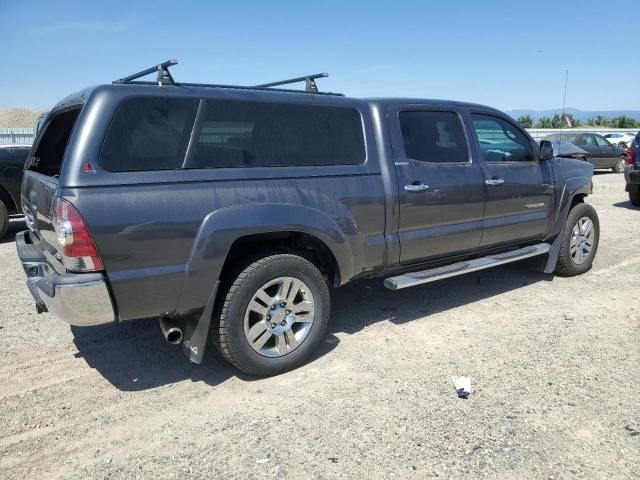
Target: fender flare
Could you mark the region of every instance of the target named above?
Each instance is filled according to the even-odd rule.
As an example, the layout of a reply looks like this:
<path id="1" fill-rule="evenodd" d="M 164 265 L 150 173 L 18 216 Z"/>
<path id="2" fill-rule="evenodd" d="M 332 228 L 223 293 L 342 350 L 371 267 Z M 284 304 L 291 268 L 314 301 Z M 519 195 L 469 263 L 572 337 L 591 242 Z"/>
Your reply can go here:
<path id="1" fill-rule="evenodd" d="M 343 230 L 327 215 L 313 208 L 291 204 L 253 204 L 229 207 L 213 211 L 207 215 L 199 228 L 186 264 L 182 290 L 176 309 L 176 314 L 182 316 L 201 311 L 207 305 L 210 295 L 219 279 L 225 261 L 232 244 L 240 238 L 256 234 L 282 232 L 298 232 L 312 235 L 325 244 L 333 254 L 342 280 L 353 277 L 354 261 L 353 254 Z"/>
<path id="2" fill-rule="evenodd" d="M 10 215 L 15 213 L 19 213 L 19 203 L 17 203 L 10 191 L 1 184 L 0 185 L 0 199 L 5 205 Z"/>
<path id="3" fill-rule="evenodd" d="M 551 273 L 555 270 L 562 242 L 562 232 L 574 198 L 578 195 L 588 195 L 592 193 L 592 181 L 591 177 L 572 177 L 567 180 L 564 185 L 558 201 L 555 217 L 554 224 L 549 237 L 554 238 L 548 256 L 547 263 L 544 269 L 544 273 Z"/>

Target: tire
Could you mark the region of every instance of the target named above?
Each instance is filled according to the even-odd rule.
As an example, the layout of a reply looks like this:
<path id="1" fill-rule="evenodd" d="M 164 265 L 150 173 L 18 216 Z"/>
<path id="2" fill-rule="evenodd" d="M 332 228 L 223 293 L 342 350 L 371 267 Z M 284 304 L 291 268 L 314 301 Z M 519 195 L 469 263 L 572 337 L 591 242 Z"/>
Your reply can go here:
<path id="1" fill-rule="evenodd" d="M 223 303 L 218 315 L 219 322 L 212 330 L 213 339 L 224 358 L 241 371 L 251 376 L 270 376 L 279 374 L 302 365 L 319 345 L 326 333 L 330 311 L 330 297 L 326 281 L 318 269 L 310 262 L 296 255 L 277 254 L 262 258 L 250 264 L 237 275 L 226 292 Z M 287 285 L 291 285 L 289 294 L 281 292 L 289 289 Z"/>
<path id="2" fill-rule="evenodd" d="M 621 156 L 617 162 L 611 170 L 615 173 L 623 173 L 625 169 L 626 161 L 626 156 Z"/>
<path id="3" fill-rule="evenodd" d="M 582 203 L 578 203 L 573 207 L 568 216 L 565 225 L 561 234 L 563 237 L 555 272 L 567 276 L 575 276 L 586 272 L 591 269 L 593 260 L 597 251 L 599 240 L 599 221 L 598 216 L 594 208 L 590 205 Z M 582 221 L 587 218 L 591 223 L 592 227 L 593 236 L 589 238 L 584 233 L 584 230 L 577 223 Z M 576 240 L 572 241 L 576 227 L 579 235 Z M 587 253 L 584 254 L 589 239 L 591 247 Z M 572 254 L 572 248 L 577 240 L 578 246 Z"/>
<path id="4" fill-rule="evenodd" d="M 9 216 L 8 211 L 4 203 L 0 200 L 0 239 L 3 238 L 7 231 L 9 226 Z"/>
<path id="5" fill-rule="evenodd" d="M 640 190 L 636 190 L 635 192 L 629 192 L 629 199 L 630 203 L 634 206 L 640 206 Z"/>

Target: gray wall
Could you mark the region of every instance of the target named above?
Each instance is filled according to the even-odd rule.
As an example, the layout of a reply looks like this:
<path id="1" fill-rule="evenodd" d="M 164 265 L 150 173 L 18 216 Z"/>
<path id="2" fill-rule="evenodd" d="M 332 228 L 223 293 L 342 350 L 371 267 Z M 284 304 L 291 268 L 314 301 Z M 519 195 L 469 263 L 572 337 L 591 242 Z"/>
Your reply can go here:
<path id="1" fill-rule="evenodd" d="M 579 127 L 581 128 L 563 129 L 543 129 L 531 128 L 527 130 L 534 139 L 539 140 L 545 136 L 550 134 L 563 133 L 580 133 L 587 132 L 596 133 L 602 135 L 609 133 L 622 132 L 620 133 L 629 132 L 637 132 L 639 129 L 625 129 L 607 128 Z"/>
<path id="2" fill-rule="evenodd" d="M 34 137 L 34 128 L 0 128 L 0 145 L 12 144 L 27 145 L 31 145 L 33 141 Z"/>

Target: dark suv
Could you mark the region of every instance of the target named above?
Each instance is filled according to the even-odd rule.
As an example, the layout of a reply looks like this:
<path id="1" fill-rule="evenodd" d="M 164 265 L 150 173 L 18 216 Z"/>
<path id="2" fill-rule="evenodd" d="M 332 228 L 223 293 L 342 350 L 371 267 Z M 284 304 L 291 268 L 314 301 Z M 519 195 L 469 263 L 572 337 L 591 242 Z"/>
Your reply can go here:
<path id="1" fill-rule="evenodd" d="M 635 206 L 640 206 L 640 133 L 638 133 L 628 149 L 626 161 L 627 165 L 625 169 L 626 192 L 627 190 L 631 204 Z"/>
<path id="2" fill-rule="evenodd" d="M 169 343 L 181 343 L 192 361 L 200 363 L 208 335 L 228 361 L 251 375 L 271 375 L 301 365 L 325 336 L 330 306 L 329 289 L 362 277 L 386 277 L 384 285 L 395 290 L 539 255 L 547 255 L 545 271 L 573 275 L 589 271 L 598 246 L 599 228 L 597 213 L 583 199 L 592 192 L 592 166 L 584 161 L 554 159 L 550 142 L 537 143 L 508 116 L 490 107 L 460 102 L 414 99 L 358 99 L 318 92 L 312 76 L 300 78 L 308 84 L 304 91 L 281 89 L 281 82 L 250 87 L 174 83 L 166 63 L 159 65 L 157 83 L 135 80 L 155 68 L 110 84 L 87 89 L 65 98 L 50 112 L 28 159 L 21 197 L 29 229 L 18 236 L 17 246 L 38 311 L 51 311 L 72 324 L 87 326 L 156 316 Z"/>
<path id="3" fill-rule="evenodd" d="M 16 215 L 21 215 L 20 202 L 20 191 L 24 165 L 28 154 L 30 150 L 30 146 L 20 145 L 0 145 L 0 239 L 5 235 L 9 226 L 10 217 Z"/>

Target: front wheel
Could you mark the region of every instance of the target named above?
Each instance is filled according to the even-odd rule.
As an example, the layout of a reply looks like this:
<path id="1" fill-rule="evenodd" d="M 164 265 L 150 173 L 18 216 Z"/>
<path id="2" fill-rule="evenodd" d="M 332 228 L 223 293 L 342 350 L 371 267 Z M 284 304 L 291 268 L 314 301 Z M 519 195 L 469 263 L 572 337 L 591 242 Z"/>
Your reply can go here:
<path id="1" fill-rule="evenodd" d="M 612 169 L 614 173 L 623 173 L 625 168 L 626 162 L 626 156 L 621 156 L 616 163 Z"/>
<path id="2" fill-rule="evenodd" d="M 323 276 L 312 263 L 298 256 L 286 254 L 279 254 L 266 257 L 251 263 L 237 276 L 227 291 L 219 317 L 218 329 L 213 329 L 214 340 L 223 356 L 236 367 L 249 375 L 260 376 L 275 375 L 297 367 L 304 363 L 322 340 L 326 332 L 329 317 L 330 303 L 328 287 Z"/>
<path id="3" fill-rule="evenodd" d="M 555 271 L 563 275 L 572 276 L 579 275 L 591 269 L 593 260 L 597 251 L 599 239 L 599 221 L 597 213 L 591 205 L 579 203 L 570 211 L 561 235 L 563 236 L 557 264 Z"/>

